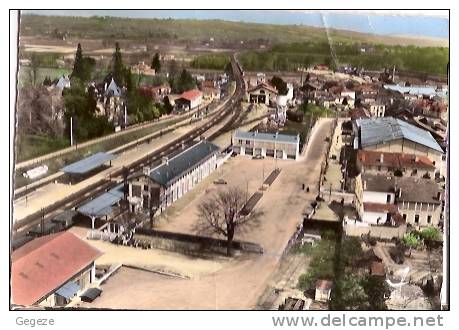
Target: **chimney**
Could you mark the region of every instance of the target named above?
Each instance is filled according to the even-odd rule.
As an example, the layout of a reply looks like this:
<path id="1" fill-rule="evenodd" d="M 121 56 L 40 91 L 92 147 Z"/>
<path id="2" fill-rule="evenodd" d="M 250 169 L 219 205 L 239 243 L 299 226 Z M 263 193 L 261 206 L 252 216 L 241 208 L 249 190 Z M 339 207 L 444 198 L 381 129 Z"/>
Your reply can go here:
<path id="1" fill-rule="evenodd" d="M 419 157 L 416 155 L 414 159 L 415 162 L 418 162 L 419 161 Z"/>
<path id="2" fill-rule="evenodd" d="M 182 142 L 181 147 L 182 150 L 186 149 L 185 148 L 185 143 Z"/>
<path id="3" fill-rule="evenodd" d="M 402 190 L 403 189 L 399 188 L 398 193 L 398 198 L 401 198 L 402 196 Z"/>
<path id="4" fill-rule="evenodd" d="M 367 182 L 365 179 L 363 182 L 363 190 L 367 190 Z"/>
<path id="5" fill-rule="evenodd" d="M 143 168 L 143 174 L 146 176 L 148 176 L 150 172 L 150 167 L 146 166 L 144 167 Z"/>
<path id="6" fill-rule="evenodd" d="M 169 164 L 168 157 L 166 156 L 162 158 L 162 164 L 165 164 L 167 167 Z"/>
<path id="7" fill-rule="evenodd" d="M 383 163 L 384 159 L 384 155 L 382 152 L 380 155 L 380 163 Z"/>
<path id="8" fill-rule="evenodd" d="M 439 190 L 437 193 L 437 199 L 440 200 L 441 200 L 441 193 Z"/>

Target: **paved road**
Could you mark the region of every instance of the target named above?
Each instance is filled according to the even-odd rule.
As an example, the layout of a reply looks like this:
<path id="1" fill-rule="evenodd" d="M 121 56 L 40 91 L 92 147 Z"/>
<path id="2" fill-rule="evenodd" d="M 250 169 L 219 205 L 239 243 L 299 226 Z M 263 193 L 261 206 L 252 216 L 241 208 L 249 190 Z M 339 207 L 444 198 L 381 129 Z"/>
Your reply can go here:
<path id="1" fill-rule="evenodd" d="M 265 231 L 259 234 L 260 237 L 270 237 L 269 241 L 261 242 L 266 252 L 262 255 L 243 257 L 232 261 L 222 269 L 210 274 L 199 275 L 189 280 L 163 277 L 142 277 L 141 281 L 129 281 L 122 286 L 116 285 L 116 275 L 102 287 L 104 294 L 90 305 L 91 307 L 148 309 L 254 309 L 258 299 L 269 283 L 271 276 L 279 266 L 280 258 L 289 240 L 302 220 L 303 208 L 315 198 L 316 190 L 308 194 L 301 189 L 302 182 L 314 188 L 319 177 L 321 164 L 325 156 L 326 146 L 324 142 L 330 131 L 332 119 L 323 119 L 318 122 L 304 156 L 298 162 L 292 162 L 282 170 L 281 174 L 273 185 L 264 195 L 257 206 L 267 211 L 263 220 L 271 224 L 259 229 Z M 136 292 L 136 295 L 126 294 L 128 292 Z"/>

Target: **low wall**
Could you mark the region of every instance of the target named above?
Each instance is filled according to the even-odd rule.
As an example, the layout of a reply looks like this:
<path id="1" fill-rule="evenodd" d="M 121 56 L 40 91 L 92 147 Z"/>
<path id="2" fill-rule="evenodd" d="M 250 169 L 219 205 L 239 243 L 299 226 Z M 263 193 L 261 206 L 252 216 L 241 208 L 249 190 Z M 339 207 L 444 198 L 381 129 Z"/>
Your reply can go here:
<path id="1" fill-rule="evenodd" d="M 226 239 L 221 239 L 204 236 L 155 230 L 139 228 L 140 229 L 136 229 L 135 237 L 138 239 L 148 239 L 151 247 L 194 255 L 205 253 L 220 254 L 226 254 L 227 243 Z M 252 253 L 263 254 L 263 248 L 257 244 L 249 242 L 235 240 L 233 243 L 233 249 L 243 252 Z M 143 236 L 145 237 L 139 237 L 139 235 Z"/>
<path id="2" fill-rule="evenodd" d="M 389 240 L 393 238 L 403 238 L 406 232 L 406 226 L 393 227 L 379 226 L 368 226 L 350 223 L 344 225 L 344 230 L 347 236 L 355 236 L 359 237 L 369 234 L 372 238 L 380 239 Z"/>

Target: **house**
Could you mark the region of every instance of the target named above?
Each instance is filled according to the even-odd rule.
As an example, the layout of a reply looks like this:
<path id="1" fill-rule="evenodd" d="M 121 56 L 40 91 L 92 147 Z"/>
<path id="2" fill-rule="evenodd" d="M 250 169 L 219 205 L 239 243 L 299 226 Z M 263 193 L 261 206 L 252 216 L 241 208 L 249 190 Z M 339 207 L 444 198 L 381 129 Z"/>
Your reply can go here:
<path id="1" fill-rule="evenodd" d="M 257 156 L 266 157 L 266 156 L 281 159 L 290 159 L 297 160 L 299 156 L 299 144 L 300 140 L 299 135 L 290 135 L 275 133 L 262 133 L 257 131 L 251 132 L 246 132 L 241 130 L 237 130 L 233 135 L 233 152 L 243 155 Z"/>
<path id="2" fill-rule="evenodd" d="M 246 95 L 246 100 L 251 103 L 257 103 L 269 105 L 269 104 L 274 102 L 278 93 L 276 88 L 268 84 L 269 83 L 262 82 L 253 87 L 248 88 Z"/>
<path id="3" fill-rule="evenodd" d="M 58 89 L 62 90 L 66 88 L 70 88 L 71 87 L 70 83 L 70 79 L 68 75 L 62 75 L 56 83 L 55 86 Z"/>
<path id="4" fill-rule="evenodd" d="M 429 178 L 434 178 L 435 172 L 435 167 L 432 161 L 427 156 L 418 156 L 410 154 L 384 152 L 368 150 L 358 150 L 357 155 L 357 168 L 361 173 L 382 174 L 394 175 L 398 171 L 400 176 L 405 175 L 418 178 L 424 177 Z"/>
<path id="5" fill-rule="evenodd" d="M 198 107 L 202 104 L 203 98 L 203 94 L 200 90 L 196 89 L 194 89 L 182 93 L 176 100 L 175 98 L 175 103 L 177 110 L 182 111 L 186 111 L 194 109 Z"/>
<path id="6" fill-rule="evenodd" d="M 216 99 L 216 100 L 220 99 L 221 93 L 220 89 L 215 87 L 202 87 L 203 99 L 211 101 Z"/>
<path id="7" fill-rule="evenodd" d="M 371 117 L 374 118 L 384 117 L 386 108 L 385 104 L 384 104 L 380 102 L 373 101 L 363 105 L 364 107 L 368 109 Z"/>
<path id="8" fill-rule="evenodd" d="M 11 281 L 11 288 L 12 304 L 26 306 L 38 305 L 45 307 L 60 307 L 65 306 L 79 294 L 84 292 L 95 280 L 95 261 L 102 253 L 70 232 L 66 231 L 34 239 L 12 252 Z"/>
<path id="9" fill-rule="evenodd" d="M 166 83 L 157 86 L 141 85 L 139 88 L 139 93 L 146 97 L 153 99 L 151 100 L 159 101 L 163 99 L 163 98 L 171 93 L 171 89 L 170 84 Z"/>
<path id="10" fill-rule="evenodd" d="M 386 152 L 396 152 L 419 156 L 424 156 L 431 159 L 437 170 L 436 175 L 443 175 L 442 157 L 444 153 L 441 147 L 433 137 L 430 132 L 417 127 L 402 120 L 391 117 L 380 117 L 382 118 L 360 119 L 355 120 L 354 135 L 355 136 L 354 147 L 359 149 Z"/>
<path id="11" fill-rule="evenodd" d="M 323 71 L 328 71 L 329 69 L 329 67 L 325 64 L 318 64 L 314 66 L 314 70 Z"/>
<path id="12" fill-rule="evenodd" d="M 148 65 L 147 65 L 142 61 L 132 66 L 131 67 L 131 73 L 134 74 L 148 76 L 154 76 L 155 74 L 155 69 L 152 68 Z"/>
<path id="13" fill-rule="evenodd" d="M 408 177 L 398 177 L 386 175 L 377 175 L 365 173 L 357 175 L 355 185 L 355 202 L 357 211 L 363 222 L 372 225 L 381 225 L 398 226 L 406 224 L 419 227 L 437 226 L 441 225 L 443 216 L 442 191 L 438 184 L 434 180 Z"/>
<path id="14" fill-rule="evenodd" d="M 133 179 L 129 183 L 129 200 L 132 212 L 137 212 L 143 209 L 147 209 L 156 208 L 159 212 L 163 211 L 173 203 L 189 191 L 190 191 L 206 177 L 216 169 L 217 165 L 217 156 L 220 150 L 216 145 L 204 140 L 182 151 L 170 159 L 164 158 L 162 164 L 152 169 L 145 168 L 143 174 Z"/>
<path id="15" fill-rule="evenodd" d="M 323 302 L 327 302 L 330 300 L 331 290 L 333 285 L 333 281 L 320 279 L 316 281 L 315 286 L 315 300 L 318 301 Z"/>

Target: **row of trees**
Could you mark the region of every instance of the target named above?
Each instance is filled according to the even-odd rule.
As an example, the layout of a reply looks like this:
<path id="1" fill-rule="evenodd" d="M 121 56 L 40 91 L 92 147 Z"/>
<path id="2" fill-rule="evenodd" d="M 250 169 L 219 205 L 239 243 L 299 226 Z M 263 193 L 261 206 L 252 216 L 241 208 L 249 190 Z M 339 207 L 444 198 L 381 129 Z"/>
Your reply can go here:
<path id="1" fill-rule="evenodd" d="M 446 75 L 447 65 L 449 61 L 449 48 L 433 47 L 397 46 L 379 45 L 375 45 L 365 52 L 360 52 L 360 45 L 342 43 L 333 45 L 334 56 L 336 56 L 336 62 L 349 65 L 356 67 L 363 67 L 367 69 L 377 69 L 390 68 L 396 65 L 397 69 L 435 74 Z M 332 58 L 329 43 L 321 42 L 315 43 L 311 42 L 309 43 L 301 43 L 281 44 L 274 46 L 270 51 L 251 51 L 243 53 L 239 57 L 241 63 L 246 70 L 287 71 L 295 70 L 299 67 L 305 67 L 315 64 L 325 64 L 336 70 L 334 57 Z"/>

